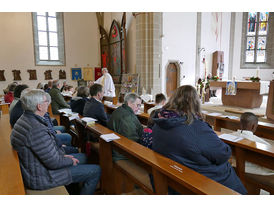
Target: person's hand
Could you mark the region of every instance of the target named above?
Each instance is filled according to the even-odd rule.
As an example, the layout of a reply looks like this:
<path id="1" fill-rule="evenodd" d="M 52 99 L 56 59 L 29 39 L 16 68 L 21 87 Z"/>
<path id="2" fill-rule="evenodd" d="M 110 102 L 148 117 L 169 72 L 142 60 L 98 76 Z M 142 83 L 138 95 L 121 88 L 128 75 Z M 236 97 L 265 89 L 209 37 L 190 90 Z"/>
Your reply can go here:
<path id="1" fill-rule="evenodd" d="M 72 159 L 73 161 L 73 166 L 76 166 L 79 162 L 79 160 L 73 157 Z"/>
<path id="2" fill-rule="evenodd" d="M 61 134 L 61 131 L 57 130 L 56 131 L 57 134 Z"/>
<path id="3" fill-rule="evenodd" d="M 75 157 L 71 155 L 64 155 L 64 157 L 73 158 Z"/>

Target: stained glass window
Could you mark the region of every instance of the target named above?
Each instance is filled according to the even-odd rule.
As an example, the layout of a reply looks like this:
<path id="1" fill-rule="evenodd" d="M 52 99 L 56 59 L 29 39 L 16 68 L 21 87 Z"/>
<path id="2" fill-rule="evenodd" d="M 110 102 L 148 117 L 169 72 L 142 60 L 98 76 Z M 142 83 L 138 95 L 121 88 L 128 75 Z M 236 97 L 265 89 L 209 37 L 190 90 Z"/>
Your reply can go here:
<path id="1" fill-rule="evenodd" d="M 245 62 L 248 63 L 265 63 L 266 61 L 266 49 L 268 30 L 268 26 L 269 12 L 248 12 L 247 28 L 246 37 L 246 43 Z"/>
<path id="2" fill-rule="evenodd" d="M 63 24 L 63 17 L 62 13 L 58 12 L 34 12 L 33 15 L 33 21 L 35 45 L 35 56 L 37 65 L 64 65 L 64 47 Z"/>

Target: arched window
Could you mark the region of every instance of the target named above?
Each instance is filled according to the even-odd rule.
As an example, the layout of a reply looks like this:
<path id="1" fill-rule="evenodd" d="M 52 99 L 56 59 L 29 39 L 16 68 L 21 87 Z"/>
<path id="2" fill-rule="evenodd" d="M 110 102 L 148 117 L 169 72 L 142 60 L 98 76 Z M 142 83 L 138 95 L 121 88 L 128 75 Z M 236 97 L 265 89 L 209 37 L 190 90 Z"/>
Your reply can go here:
<path id="1" fill-rule="evenodd" d="M 272 56 L 272 47 L 274 46 L 273 37 L 273 23 L 271 20 L 271 16 L 272 16 L 270 12 L 249 12 L 244 14 L 243 19 L 242 54 L 242 68 L 256 68 L 258 65 L 262 68 L 266 68 L 273 67 L 274 63 L 274 59 Z"/>
<path id="2" fill-rule="evenodd" d="M 64 39 L 63 18 L 63 14 L 59 12 L 35 12 L 32 14 L 33 20 L 33 25 L 34 43 L 35 59 L 36 65 L 65 65 L 64 46 Z"/>

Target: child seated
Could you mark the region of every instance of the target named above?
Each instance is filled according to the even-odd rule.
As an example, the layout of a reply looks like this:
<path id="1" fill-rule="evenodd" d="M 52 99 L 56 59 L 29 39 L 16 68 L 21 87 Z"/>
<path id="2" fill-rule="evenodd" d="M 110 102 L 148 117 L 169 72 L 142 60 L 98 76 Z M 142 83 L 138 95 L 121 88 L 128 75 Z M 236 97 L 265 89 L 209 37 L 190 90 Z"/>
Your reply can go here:
<path id="1" fill-rule="evenodd" d="M 155 101 L 156 105 L 148 110 L 147 113 L 150 114 L 151 114 L 152 111 L 158 109 L 162 108 L 164 106 L 166 102 L 166 98 L 164 94 L 160 93 L 155 96 Z"/>

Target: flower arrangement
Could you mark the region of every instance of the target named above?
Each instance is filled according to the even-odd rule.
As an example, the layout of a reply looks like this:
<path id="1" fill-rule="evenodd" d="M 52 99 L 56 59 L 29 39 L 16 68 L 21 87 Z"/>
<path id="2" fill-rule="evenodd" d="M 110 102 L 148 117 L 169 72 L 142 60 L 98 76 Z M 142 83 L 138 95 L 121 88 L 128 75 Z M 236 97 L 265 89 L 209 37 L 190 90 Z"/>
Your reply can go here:
<path id="1" fill-rule="evenodd" d="M 211 80 L 218 81 L 219 79 L 219 77 L 217 76 L 213 76 L 209 79 Z"/>
<path id="2" fill-rule="evenodd" d="M 260 78 L 258 77 L 254 77 L 254 76 L 249 79 L 253 82 L 259 82 L 260 80 Z"/>

